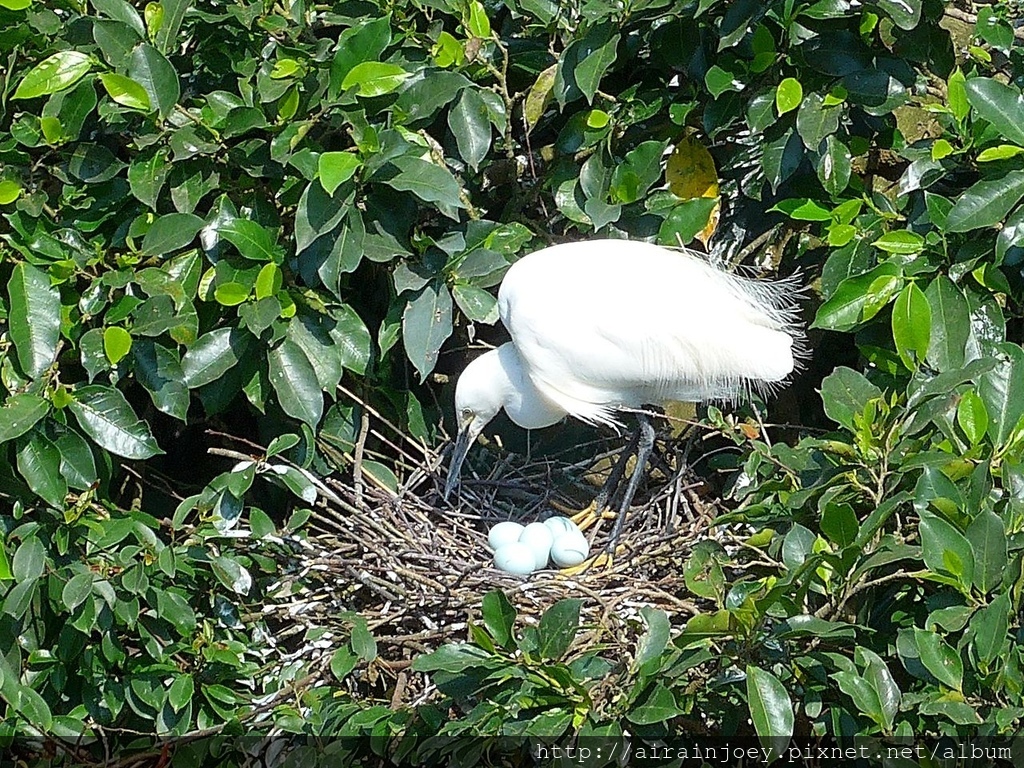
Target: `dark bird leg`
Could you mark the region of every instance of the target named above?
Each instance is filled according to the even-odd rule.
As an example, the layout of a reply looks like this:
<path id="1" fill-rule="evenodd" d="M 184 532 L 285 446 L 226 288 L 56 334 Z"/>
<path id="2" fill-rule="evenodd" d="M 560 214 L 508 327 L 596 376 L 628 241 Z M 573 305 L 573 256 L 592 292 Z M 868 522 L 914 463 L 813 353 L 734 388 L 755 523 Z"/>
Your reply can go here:
<path id="1" fill-rule="evenodd" d="M 634 430 L 627 445 L 617 456 L 610 472 L 594 500 L 584 509 L 572 515 L 571 519 L 583 530 L 587 530 L 601 519 L 603 513 L 614 496 L 625 472 L 628 458 L 636 452 L 640 436 L 639 430 Z"/>
<path id="2" fill-rule="evenodd" d="M 625 471 L 629 456 L 633 455 L 637 450 L 640 438 L 640 431 L 635 429 L 626 446 L 617 457 L 610 473 L 594 500 L 594 512 L 599 516 L 608 505 L 617 490 Z"/>
<path id="3" fill-rule="evenodd" d="M 637 412 L 638 427 L 634 439 L 637 446 L 637 461 L 622 499 L 619 512 L 607 546 L 607 550 L 610 557 L 614 552 L 615 548 L 622 531 L 625 519 L 645 468 L 654 446 L 655 431 L 653 426 L 645 414 Z"/>

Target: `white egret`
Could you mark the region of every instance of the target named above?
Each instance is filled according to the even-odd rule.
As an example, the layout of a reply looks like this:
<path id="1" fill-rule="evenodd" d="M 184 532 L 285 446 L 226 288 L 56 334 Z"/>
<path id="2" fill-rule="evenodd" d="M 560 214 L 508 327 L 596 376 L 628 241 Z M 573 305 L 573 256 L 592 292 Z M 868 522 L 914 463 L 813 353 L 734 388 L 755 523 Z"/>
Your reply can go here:
<path id="1" fill-rule="evenodd" d="M 654 442 L 654 428 L 640 409 L 673 401 L 733 400 L 752 389 L 769 390 L 793 372 L 801 336 L 795 303 L 800 287 L 792 279 L 773 282 L 754 280 L 727 273 L 686 250 L 671 250 L 647 243 L 619 240 L 599 240 L 562 244 L 536 251 L 510 266 L 497 294 L 499 314 L 512 340 L 472 360 L 457 381 L 455 400 L 458 431 L 445 488 L 446 498 L 456 485 L 466 453 L 487 423 L 503 408 L 514 423 L 528 430 L 547 427 L 570 415 L 589 423 L 619 427 L 620 412 L 635 412 L 640 425 L 628 452 L 637 451 L 637 463 L 628 484 L 610 542 L 614 545 Z M 620 481 L 625 463 L 622 457 L 599 499 L 599 514 L 610 487 Z"/>

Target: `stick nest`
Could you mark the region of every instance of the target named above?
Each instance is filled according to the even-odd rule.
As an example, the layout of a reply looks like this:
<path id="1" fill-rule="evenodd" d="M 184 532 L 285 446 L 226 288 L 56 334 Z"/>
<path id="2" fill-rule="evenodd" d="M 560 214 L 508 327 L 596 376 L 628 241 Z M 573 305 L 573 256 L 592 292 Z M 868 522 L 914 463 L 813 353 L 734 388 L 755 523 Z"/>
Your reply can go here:
<path id="1" fill-rule="evenodd" d="M 510 519 L 525 524 L 587 505 L 598 489 L 582 482 L 588 468 L 549 460 L 532 463 L 507 454 L 484 479 L 465 478 L 459 497 L 446 504 L 439 491 L 444 459 L 420 446 L 420 462 L 397 491 L 374 479 L 369 466 L 345 454 L 346 471 L 323 481 L 307 537 L 293 540 L 293 556 L 282 562 L 283 578 L 275 585 L 267 619 L 285 635 L 304 639 L 295 653 L 320 655 L 324 671 L 332 653 L 350 637 L 353 613 L 365 618 L 377 645 L 377 656 L 365 670 L 357 670 L 353 693 L 389 698 L 393 706 L 416 703 L 430 696 L 430 684 L 407 671 L 416 656 L 468 638 L 467 622 L 480 620 L 482 598 L 492 590 L 503 590 L 519 612 L 519 622 L 536 623 L 544 611 L 563 598 L 581 598 L 581 629 L 574 648 L 579 652 L 597 646 L 611 658 L 631 658 L 643 628 L 638 609 L 648 605 L 663 609 L 679 624 L 699 611 L 685 586 L 683 567 L 693 545 L 707 534 L 708 523 L 718 511 L 701 493 L 702 483 L 687 481 L 682 442 L 660 446 L 660 458 L 648 482 L 648 494 L 628 514 L 613 563 L 570 575 L 552 568 L 520 578 L 495 569 L 486 534 L 495 523 Z M 605 518 L 587 533 L 592 555 L 604 551 L 614 520 Z"/>

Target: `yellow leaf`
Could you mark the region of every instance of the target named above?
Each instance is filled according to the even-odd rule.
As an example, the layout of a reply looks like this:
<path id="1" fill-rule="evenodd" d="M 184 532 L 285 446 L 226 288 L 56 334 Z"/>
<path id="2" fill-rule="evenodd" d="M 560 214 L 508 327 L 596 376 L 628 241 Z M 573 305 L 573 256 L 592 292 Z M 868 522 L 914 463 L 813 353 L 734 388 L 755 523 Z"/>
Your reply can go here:
<path id="1" fill-rule="evenodd" d="M 695 234 L 695 238 L 699 240 L 707 249 L 710 240 L 717 228 L 720 218 L 721 206 L 720 201 L 716 201 L 715 205 L 709 215 L 707 225 L 699 232 Z"/>
<path id="2" fill-rule="evenodd" d="M 666 165 L 666 180 L 670 191 L 678 197 L 685 200 L 700 198 L 717 198 L 719 194 L 717 171 L 713 159 L 707 149 L 695 139 L 688 136 L 678 142 Z M 720 216 L 720 204 L 716 204 L 709 217 L 707 225 L 694 236 L 706 246 L 717 228 Z"/>
<path id="3" fill-rule="evenodd" d="M 717 173 L 713 159 L 705 147 L 693 138 L 686 137 L 679 142 L 668 160 L 666 170 L 666 178 L 670 191 L 678 197 L 685 200 L 702 197 L 713 198 L 718 196 L 719 192 Z"/>
<path id="4" fill-rule="evenodd" d="M 527 125 L 528 132 L 535 126 L 542 116 L 551 100 L 555 79 L 557 63 L 541 72 L 527 95 L 524 105 L 524 115 Z"/>
<path id="5" fill-rule="evenodd" d="M 671 401 L 663 406 L 665 414 L 669 421 L 671 426 L 670 433 L 673 438 L 677 438 L 690 428 L 697 418 L 696 413 L 696 406 L 693 402 Z"/>

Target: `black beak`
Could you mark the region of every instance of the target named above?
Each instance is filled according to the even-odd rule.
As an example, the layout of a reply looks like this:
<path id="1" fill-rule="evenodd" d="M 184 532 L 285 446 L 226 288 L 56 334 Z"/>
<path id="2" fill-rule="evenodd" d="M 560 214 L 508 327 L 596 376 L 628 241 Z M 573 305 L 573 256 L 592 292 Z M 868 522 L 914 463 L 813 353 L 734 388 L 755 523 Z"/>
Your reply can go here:
<path id="1" fill-rule="evenodd" d="M 458 432 L 450 460 L 449 468 L 444 491 L 444 500 L 448 499 L 459 480 L 461 468 L 473 440 L 470 434 L 469 422 Z"/>

